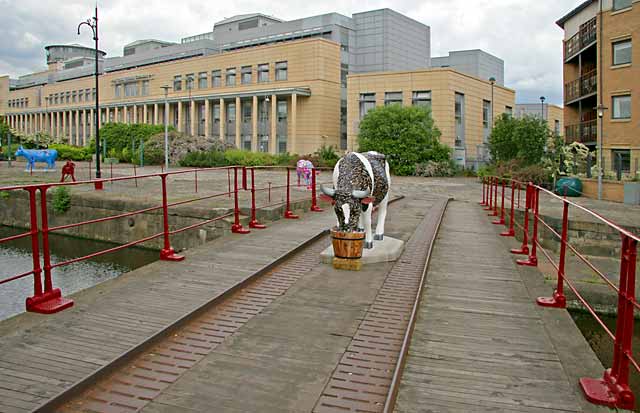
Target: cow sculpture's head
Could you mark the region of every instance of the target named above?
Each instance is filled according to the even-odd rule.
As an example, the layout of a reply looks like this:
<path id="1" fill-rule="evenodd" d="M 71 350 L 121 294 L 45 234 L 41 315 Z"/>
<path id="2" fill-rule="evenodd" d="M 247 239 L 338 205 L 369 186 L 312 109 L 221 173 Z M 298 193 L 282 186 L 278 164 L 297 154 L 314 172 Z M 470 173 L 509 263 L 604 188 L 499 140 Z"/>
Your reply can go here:
<path id="1" fill-rule="evenodd" d="M 21 146 L 19 146 L 19 147 L 15 154 L 15 157 L 22 156 L 26 155 L 25 154 L 24 148 Z"/>
<path id="2" fill-rule="evenodd" d="M 369 198 L 370 190 L 354 190 L 350 192 L 342 191 L 331 188 L 326 188 L 321 185 L 321 189 L 324 194 L 332 199 L 336 215 L 338 219 L 339 226 L 338 230 L 346 232 L 353 232 L 357 230 L 360 216 L 364 208 L 370 208 L 371 198 Z"/>

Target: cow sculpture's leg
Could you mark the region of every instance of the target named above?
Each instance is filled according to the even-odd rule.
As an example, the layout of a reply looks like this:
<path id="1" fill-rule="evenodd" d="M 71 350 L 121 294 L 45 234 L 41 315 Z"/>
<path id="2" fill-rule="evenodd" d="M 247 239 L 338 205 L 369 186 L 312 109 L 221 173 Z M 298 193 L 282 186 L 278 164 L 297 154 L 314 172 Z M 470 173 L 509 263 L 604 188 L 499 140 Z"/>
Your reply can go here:
<path id="1" fill-rule="evenodd" d="M 381 202 L 378 207 L 378 215 L 376 228 L 376 232 L 374 238 L 376 240 L 383 240 L 384 236 L 384 227 L 386 218 L 389 193 L 385 197 Z"/>
<path id="2" fill-rule="evenodd" d="M 363 211 L 361 215 L 364 215 L 365 242 L 365 249 L 373 249 L 373 243 L 371 223 L 372 213 L 373 208 L 369 207 L 366 211 Z"/>
<path id="3" fill-rule="evenodd" d="M 364 222 L 365 216 L 366 211 L 362 211 L 359 217 L 358 230 L 359 232 L 363 232 L 364 230 Z"/>

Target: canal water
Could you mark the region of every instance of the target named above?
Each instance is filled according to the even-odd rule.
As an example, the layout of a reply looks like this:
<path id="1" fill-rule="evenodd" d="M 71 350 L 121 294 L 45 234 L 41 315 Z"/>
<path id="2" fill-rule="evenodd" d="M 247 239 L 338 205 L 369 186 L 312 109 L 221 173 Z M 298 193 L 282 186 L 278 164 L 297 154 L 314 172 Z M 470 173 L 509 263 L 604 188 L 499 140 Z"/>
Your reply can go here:
<path id="1" fill-rule="evenodd" d="M 581 311 L 572 310 L 570 313 L 574 321 L 605 368 L 610 368 L 613 360 L 613 342 L 606 332 L 595 320 L 591 314 Z M 640 359 L 640 320 L 636 320 L 634 324 L 634 335 L 632 341 L 632 349 L 637 360 Z M 630 386 L 635 395 L 637 400 L 640 400 L 640 376 L 631 365 L 630 368 Z M 600 317 L 614 335 L 615 333 L 616 321 L 616 317 L 600 315 Z"/>
<path id="2" fill-rule="evenodd" d="M 120 251 L 107 254 L 88 260 L 53 269 L 52 274 L 54 287 L 61 288 L 64 296 L 72 293 L 95 285 L 118 276 L 131 270 L 150 263 L 158 259 L 158 252 L 140 248 L 127 248 Z M 31 239 L 28 237 L 7 243 L 0 244 L 0 280 L 32 269 Z M 51 234 L 49 238 L 52 256 L 52 264 L 113 247 L 116 244 Z M 25 298 L 33 295 L 33 275 L 0 285 L 0 320 L 25 311 Z M 4 226 L 0 226 L 0 238 L 6 237 L 25 232 L 26 231 Z"/>

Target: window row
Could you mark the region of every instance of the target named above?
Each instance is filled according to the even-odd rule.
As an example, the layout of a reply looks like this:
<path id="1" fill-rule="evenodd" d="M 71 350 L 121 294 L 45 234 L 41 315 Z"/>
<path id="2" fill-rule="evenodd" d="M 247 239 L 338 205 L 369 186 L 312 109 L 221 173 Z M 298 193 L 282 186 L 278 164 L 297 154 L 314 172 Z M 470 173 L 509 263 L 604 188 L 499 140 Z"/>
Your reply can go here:
<path id="1" fill-rule="evenodd" d="M 631 95 L 620 95 L 612 97 L 612 119 L 631 119 Z"/>
<path id="2" fill-rule="evenodd" d="M 613 0 L 613 10 L 615 11 L 631 7 L 632 5 L 632 0 Z"/>
<path id="3" fill-rule="evenodd" d="M 96 92 L 95 88 L 89 88 L 85 89 L 64 92 L 56 93 L 51 94 L 45 98 L 49 105 L 67 104 L 76 103 L 88 102 L 95 101 Z"/>
<path id="4" fill-rule="evenodd" d="M 115 90 L 114 94 L 116 98 L 124 97 L 149 96 L 149 80 L 143 80 L 141 81 L 134 81 L 118 83 L 114 85 Z"/>
<path id="5" fill-rule="evenodd" d="M 376 93 L 360 93 L 360 120 L 364 117 L 369 110 L 373 109 L 376 105 Z M 431 107 L 431 91 L 412 91 L 412 105 Z M 385 105 L 398 104 L 402 104 L 403 100 L 403 92 L 385 92 L 385 98 L 384 103 Z"/>
<path id="6" fill-rule="evenodd" d="M 18 99 L 12 99 L 8 100 L 8 107 L 13 108 L 24 108 L 29 106 L 29 99 L 27 98 L 20 98 Z"/>
<path id="7" fill-rule="evenodd" d="M 255 74 L 256 83 L 264 83 L 270 81 L 270 67 L 269 63 L 263 63 L 256 66 L 255 73 L 252 65 L 241 66 L 239 73 L 237 67 L 230 67 L 225 69 L 224 74 L 224 86 L 235 86 L 238 82 L 237 78 L 239 74 L 239 83 L 243 85 L 253 83 Z M 186 74 L 183 81 L 183 75 L 174 75 L 173 86 L 173 91 L 191 90 L 195 88 L 196 80 L 198 89 L 214 88 L 223 86 L 223 71 L 220 69 L 209 72 L 199 72 L 196 77 L 195 73 Z M 275 62 L 275 81 L 286 81 L 288 77 L 288 65 L 287 61 Z"/>

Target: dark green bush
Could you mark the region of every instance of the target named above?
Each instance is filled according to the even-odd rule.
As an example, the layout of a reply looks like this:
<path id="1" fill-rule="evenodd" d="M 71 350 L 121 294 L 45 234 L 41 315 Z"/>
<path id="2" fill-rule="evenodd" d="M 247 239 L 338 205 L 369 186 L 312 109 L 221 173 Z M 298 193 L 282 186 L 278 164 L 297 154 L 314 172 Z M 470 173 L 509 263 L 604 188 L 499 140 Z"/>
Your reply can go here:
<path id="1" fill-rule="evenodd" d="M 107 123 L 101 127 L 100 132 L 101 146 L 106 139 L 107 151 L 114 151 L 113 153 L 120 161 L 127 162 L 140 157 L 134 154 L 134 147 L 137 155 L 140 142 L 147 142 L 150 137 L 156 134 L 164 132 L 164 125 L 133 124 L 129 125 L 122 123 Z M 124 156 L 123 151 L 126 147 L 129 152 L 129 156 Z M 150 157 L 154 158 L 155 153 L 150 153 Z M 174 131 L 173 126 L 168 129 Z"/>
<path id="2" fill-rule="evenodd" d="M 208 151 L 206 152 L 193 152 L 189 153 L 179 162 L 180 166 L 187 167 L 214 167 L 227 166 L 228 164 L 224 152 L 218 151 Z"/>
<path id="3" fill-rule="evenodd" d="M 399 105 L 390 105 L 377 107 L 369 111 L 360 123 L 359 140 L 359 150 L 363 152 L 368 151 L 377 151 L 386 155 L 392 172 L 398 175 L 411 175 L 415 173 L 416 164 L 432 161 L 448 161 L 451 157 L 451 149 L 439 141 L 441 134 L 434 122 L 429 109 L 419 106 L 403 107 Z"/>
<path id="4" fill-rule="evenodd" d="M 53 193 L 53 201 L 52 205 L 55 212 L 61 214 L 62 214 L 68 211 L 71 205 L 71 197 L 69 189 L 65 186 L 59 186 L 54 188 Z"/>
<path id="5" fill-rule="evenodd" d="M 64 160 L 81 161 L 90 160 L 92 155 L 88 147 L 79 147 L 63 144 L 51 144 L 48 149 L 54 149 L 58 151 L 58 160 Z"/>
<path id="6" fill-rule="evenodd" d="M 489 139 L 489 147 L 493 161 L 502 162 L 516 160 L 523 165 L 539 164 L 544 156 L 544 148 L 551 134 L 546 122 L 537 118 L 525 116 L 526 117 L 518 119 L 506 114 L 502 114 L 496 121 Z"/>

